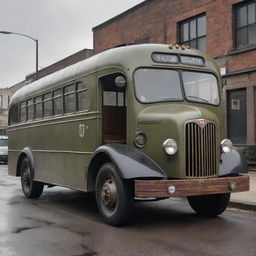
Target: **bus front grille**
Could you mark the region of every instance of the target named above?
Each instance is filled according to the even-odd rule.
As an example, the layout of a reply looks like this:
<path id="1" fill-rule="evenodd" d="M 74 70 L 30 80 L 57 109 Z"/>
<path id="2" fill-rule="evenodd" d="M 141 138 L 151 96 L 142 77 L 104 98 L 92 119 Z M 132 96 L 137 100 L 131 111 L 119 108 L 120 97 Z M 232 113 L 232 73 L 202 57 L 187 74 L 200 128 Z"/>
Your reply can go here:
<path id="1" fill-rule="evenodd" d="M 195 122 L 191 122 L 186 124 L 185 128 L 186 144 L 186 177 L 205 177 L 216 176 L 217 172 L 216 155 L 217 155 L 216 148 L 216 127 L 214 123 L 208 123 L 204 126 L 200 126 Z"/>

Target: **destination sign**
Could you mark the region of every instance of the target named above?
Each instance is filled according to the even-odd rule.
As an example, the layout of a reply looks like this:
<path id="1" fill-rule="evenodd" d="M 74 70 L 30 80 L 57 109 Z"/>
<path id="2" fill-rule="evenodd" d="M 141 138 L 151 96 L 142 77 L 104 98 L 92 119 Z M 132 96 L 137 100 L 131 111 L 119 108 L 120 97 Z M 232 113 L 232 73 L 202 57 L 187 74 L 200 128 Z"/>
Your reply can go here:
<path id="1" fill-rule="evenodd" d="M 178 64 L 179 62 L 178 56 L 173 54 L 165 54 L 157 53 L 153 53 L 152 56 L 153 61 L 159 63 L 174 64 Z"/>
<path id="2" fill-rule="evenodd" d="M 163 53 L 153 53 L 152 56 L 152 60 L 157 63 L 170 64 L 179 64 L 179 63 L 187 65 L 203 66 L 205 65 L 204 61 L 205 60 L 201 57 L 186 55 L 179 55 Z"/>
<path id="3" fill-rule="evenodd" d="M 204 66 L 204 59 L 200 57 L 191 56 L 183 55 L 181 56 L 180 57 L 181 63 L 184 64 L 193 65 L 200 66 Z"/>

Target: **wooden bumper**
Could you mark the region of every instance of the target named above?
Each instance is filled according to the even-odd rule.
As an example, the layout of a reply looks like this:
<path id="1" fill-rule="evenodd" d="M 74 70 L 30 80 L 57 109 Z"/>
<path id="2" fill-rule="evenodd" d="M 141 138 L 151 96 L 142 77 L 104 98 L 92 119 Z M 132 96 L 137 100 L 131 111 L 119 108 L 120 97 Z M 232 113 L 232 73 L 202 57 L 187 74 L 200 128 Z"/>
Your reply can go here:
<path id="1" fill-rule="evenodd" d="M 146 198 L 154 198 L 177 197 L 188 196 L 210 194 L 215 194 L 236 192 L 249 191 L 249 176 L 238 176 L 236 177 L 231 177 L 211 178 L 205 179 L 171 180 L 135 180 L 135 197 Z"/>

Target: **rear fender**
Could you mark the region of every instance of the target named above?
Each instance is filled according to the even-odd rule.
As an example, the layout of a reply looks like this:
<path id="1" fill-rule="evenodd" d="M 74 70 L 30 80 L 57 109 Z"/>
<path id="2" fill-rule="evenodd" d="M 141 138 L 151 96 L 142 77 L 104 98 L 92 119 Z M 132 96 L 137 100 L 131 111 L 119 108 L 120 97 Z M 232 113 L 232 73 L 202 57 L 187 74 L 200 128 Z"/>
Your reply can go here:
<path id="1" fill-rule="evenodd" d="M 20 154 L 18 160 L 16 173 L 18 174 L 15 176 L 20 176 L 20 167 L 23 159 L 26 157 L 28 158 L 30 165 L 31 172 L 32 176 L 32 180 L 34 178 L 35 168 L 34 160 L 33 156 L 32 151 L 29 147 L 27 147 L 23 149 Z"/>

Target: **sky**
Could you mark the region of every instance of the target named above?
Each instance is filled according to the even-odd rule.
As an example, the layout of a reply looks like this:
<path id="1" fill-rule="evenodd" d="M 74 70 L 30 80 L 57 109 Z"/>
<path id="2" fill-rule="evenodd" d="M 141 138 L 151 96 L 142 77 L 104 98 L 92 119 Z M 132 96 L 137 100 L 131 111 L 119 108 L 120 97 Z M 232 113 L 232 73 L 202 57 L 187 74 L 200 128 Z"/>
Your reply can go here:
<path id="1" fill-rule="evenodd" d="M 39 40 L 39 69 L 46 67 L 72 54 L 85 48 L 93 49 L 93 37 L 92 28 L 138 4 L 144 1 L 142 0 L 48 0 L 0 0 L 0 31 L 9 31 L 24 34 Z M 36 68 L 36 43 L 32 40 L 21 36 L 0 34 L 0 88 L 6 88 L 24 80 L 26 76 L 35 72 Z"/>

